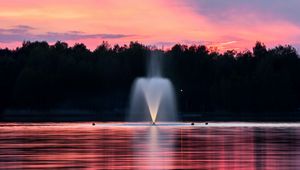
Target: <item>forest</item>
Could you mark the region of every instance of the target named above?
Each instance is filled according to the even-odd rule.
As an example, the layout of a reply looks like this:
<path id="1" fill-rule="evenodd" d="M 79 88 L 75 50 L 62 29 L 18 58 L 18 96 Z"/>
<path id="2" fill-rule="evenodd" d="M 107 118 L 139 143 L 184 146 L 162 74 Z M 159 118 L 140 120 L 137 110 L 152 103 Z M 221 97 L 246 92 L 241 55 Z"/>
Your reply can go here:
<path id="1" fill-rule="evenodd" d="M 0 112 L 10 109 L 33 110 L 67 109 L 100 112 L 118 112 L 125 113 L 128 108 L 131 87 L 135 78 L 146 76 L 148 62 L 150 57 L 160 57 L 162 69 L 162 76 L 170 79 L 174 85 L 179 113 L 192 113 L 224 111 L 237 113 L 246 112 L 258 113 L 271 112 L 297 111 L 300 106 L 300 60 L 296 49 L 289 45 L 281 46 L 281 45 L 268 49 L 262 42 L 257 42 L 251 50 L 240 52 L 233 51 L 219 52 L 202 45 L 190 45 L 176 44 L 168 50 L 162 50 L 136 42 L 132 42 L 128 45 L 110 45 L 105 41 L 92 51 L 83 44 L 76 44 L 71 47 L 66 43 L 60 41 L 51 46 L 46 42 L 23 42 L 22 46 L 13 50 L 7 49 L 0 49 Z"/>

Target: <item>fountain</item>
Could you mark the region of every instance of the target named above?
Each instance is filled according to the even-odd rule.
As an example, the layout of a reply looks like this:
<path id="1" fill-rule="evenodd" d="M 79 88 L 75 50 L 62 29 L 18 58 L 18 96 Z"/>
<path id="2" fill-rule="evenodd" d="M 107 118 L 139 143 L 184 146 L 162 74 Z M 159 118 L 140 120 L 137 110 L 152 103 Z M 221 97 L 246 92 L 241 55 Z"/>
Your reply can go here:
<path id="1" fill-rule="evenodd" d="M 132 88 L 130 106 L 129 121 L 151 121 L 153 125 L 158 121 L 168 122 L 177 120 L 176 102 L 173 87 L 171 81 L 165 78 L 161 77 L 160 61 L 161 57 L 156 55 L 151 55 L 148 70 L 148 76 L 141 78 L 137 78 L 134 83 Z"/>

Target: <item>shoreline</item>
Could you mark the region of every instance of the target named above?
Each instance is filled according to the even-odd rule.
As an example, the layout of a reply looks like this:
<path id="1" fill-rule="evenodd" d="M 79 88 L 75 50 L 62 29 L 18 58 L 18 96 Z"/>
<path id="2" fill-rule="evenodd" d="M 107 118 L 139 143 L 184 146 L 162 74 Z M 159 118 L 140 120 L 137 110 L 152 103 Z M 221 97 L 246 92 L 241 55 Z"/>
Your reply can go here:
<path id="1" fill-rule="evenodd" d="M 121 113 L 105 112 L 100 113 L 86 112 L 65 112 L 41 112 L 37 111 L 33 112 L 15 112 L 11 112 L 0 115 L 0 122 L 85 122 L 89 121 L 102 122 L 126 122 L 126 114 Z M 262 114 L 258 117 L 257 113 L 251 115 L 251 113 L 237 114 L 239 113 L 227 113 L 223 112 L 217 113 L 207 113 L 185 113 L 179 114 L 179 121 L 186 122 L 300 122 L 300 112 L 291 112 L 273 113 L 271 112 Z M 278 116 L 283 115 L 285 116 Z"/>

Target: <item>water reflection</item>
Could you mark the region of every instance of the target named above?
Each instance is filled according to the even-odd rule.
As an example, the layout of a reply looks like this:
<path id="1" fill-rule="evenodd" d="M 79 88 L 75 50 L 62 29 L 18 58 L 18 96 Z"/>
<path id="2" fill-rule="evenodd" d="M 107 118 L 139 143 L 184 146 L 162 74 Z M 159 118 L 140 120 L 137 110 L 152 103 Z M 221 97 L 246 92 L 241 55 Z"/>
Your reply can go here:
<path id="1" fill-rule="evenodd" d="M 174 161 L 173 154 L 175 153 L 174 142 L 174 134 L 173 130 L 167 128 L 163 128 L 156 126 L 152 126 L 145 128 L 145 133 L 141 134 L 138 138 L 135 138 L 133 143 L 134 155 L 139 156 L 137 157 L 142 158 L 134 162 L 137 167 L 144 169 L 171 169 L 175 168 L 173 165 L 173 159 Z"/>
<path id="2" fill-rule="evenodd" d="M 55 124 L 15 124 L 7 123 L 5 124 L 0 124 L 0 169 L 55 169 L 59 168 L 80 169 L 198 169 L 231 169 L 254 170 L 299 169 L 300 165 L 300 126 L 273 126 L 264 127 L 256 126 L 243 126 L 233 127 L 221 126 L 215 127 L 205 126 L 201 127 L 181 126 L 160 126 L 156 127 L 142 126 L 93 126 L 89 123 Z"/>

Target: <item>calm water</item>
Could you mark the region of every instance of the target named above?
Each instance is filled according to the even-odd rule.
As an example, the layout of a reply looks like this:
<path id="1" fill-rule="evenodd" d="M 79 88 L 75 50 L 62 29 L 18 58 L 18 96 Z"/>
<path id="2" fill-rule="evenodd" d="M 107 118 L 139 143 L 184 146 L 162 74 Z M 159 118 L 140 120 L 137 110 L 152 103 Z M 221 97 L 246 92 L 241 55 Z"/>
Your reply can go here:
<path id="1" fill-rule="evenodd" d="M 219 169 L 258 170 L 265 169 L 274 170 L 278 169 L 282 170 L 289 169 L 293 170 L 300 169 L 300 125 L 295 123 L 293 124 L 267 124 L 245 123 L 211 123 L 207 126 L 203 124 L 197 124 L 193 127 L 187 124 L 164 124 L 160 126 L 150 126 L 146 124 L 97 123 L 95 127 L 90 123 L 56 123 L 26 124 L 3 123 L 0 126 L 0 169 L 56 169 L 60 168 L 71 169 L 118 169 L 122 170 L 127 169 Z"/>

